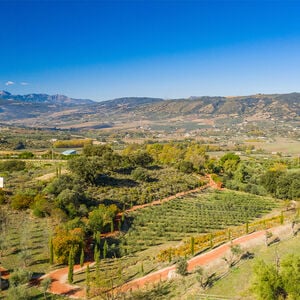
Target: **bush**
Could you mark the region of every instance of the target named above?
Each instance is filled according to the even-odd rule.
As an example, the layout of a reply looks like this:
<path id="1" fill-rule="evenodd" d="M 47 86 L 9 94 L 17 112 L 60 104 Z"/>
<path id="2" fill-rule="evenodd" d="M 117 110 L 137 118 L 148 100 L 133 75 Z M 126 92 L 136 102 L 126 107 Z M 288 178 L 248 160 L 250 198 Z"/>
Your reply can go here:
<path id="1" fill-rule="evenodd" d="M 7 196 L 5 191 L 1 189 L 0 190 L 0 205 L 6 203 L 7 201 Z"/>
<path id="2" fill-rule="evenodd" d="M 25 169 L 26 167 L 26 163 L 24 161 L 18 160 L 8 160 L 0 163 L 0 171 L 6 171 L 10 172 L 15 171 L 21 171 Z"/>
<path id="3" fill-rule="evenodd" d="M 135 180 L 147 182 L 150 181 L 150 177 L 146 169 L 139 167 L 137 168 L 131 172 L 131 175 Z"/>
<path id="4" fill-rule="evenodd" d="M 34 196 L 26 193 L 19 192 L 13 196 L 11 202 L 11 207 L 14 209 L 21 210 L 29 208 L 30 206 L 34 201 Z"/>
<path id="5" fill-rule="evenodd" d="M 188 174 L 193 172 L 194 170 L 193 163 L 188 161 L 183 161 L 178 164 L 178 169 L 182 172 Z"/>
<path id="6" fill-rule="evenodd" d="M 37 194 L 34 199 L 34 202 L 32 206 L 33 212 L 34 215 L 38 217 L 45 217 L 46 215 L 50 215 L 51 210 L 51 206 L 47 199 L 42 195 L 41 194 Z"/>
<path id="7" fill-rule="evenodd" d="M 10 276 L 9 283 L 10 281 L 10 286 L 14 286 L 15 287 L 19 285 L 21 285 L 27 283 L 30 279 L 32 275 L 32 273 L 28 271 L 23 269 L 19 269 L 12 273 Z"/>
<path id="8" fill-rule="evenodd" d="M 22 152 L 18 157 L 22 159 L 29 159 L 34 157 L 34 154 L 32 152 L 26 151 L 24 152 Z"/>
<path id="9" fill-rule="evenodd" d="M 186 260 L 187 259 L 181 258 L 180 258 L 177 263 L 176 268 L 176 272 L 181 275 L 184 276 L 188 275 L 187 274 L 187 270 L 188 264 Z"/>

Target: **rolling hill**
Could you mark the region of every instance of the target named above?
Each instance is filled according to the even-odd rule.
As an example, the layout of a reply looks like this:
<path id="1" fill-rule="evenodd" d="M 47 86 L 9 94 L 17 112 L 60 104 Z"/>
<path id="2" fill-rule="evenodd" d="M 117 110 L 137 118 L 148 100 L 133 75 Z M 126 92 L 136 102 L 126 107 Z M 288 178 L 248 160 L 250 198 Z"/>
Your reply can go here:
<path id="1" fill-rule="evenodd" d="M 2 124 L 14 124 L 32 127 L 49 127 L 66 128 L 71 127 L 76 128 L 102 128 L 104 124 L 109 124 L 108 127 L 113 127 L 118 123 L 132 123 L 136 121 L 143 120 L 154 122 L 161 122 L 175 118 L 181 118 L 185 120 L 230 118 L 237 117 L 243 120 L 282 120 L 300 121 L 300 93 L 282 94 L 258 94 L 249 96 L 231 97 L 192 97 L 184 99 L 176 99 L 166 100 L 158 98 L 138 97 L 131 97 L 121 98 L 100 102 L 83 99 L 75 99 L 60 95 L 35 94 L 23 95 L 13 95 L 4 91 L 0 91 L 0 119 Z"/>

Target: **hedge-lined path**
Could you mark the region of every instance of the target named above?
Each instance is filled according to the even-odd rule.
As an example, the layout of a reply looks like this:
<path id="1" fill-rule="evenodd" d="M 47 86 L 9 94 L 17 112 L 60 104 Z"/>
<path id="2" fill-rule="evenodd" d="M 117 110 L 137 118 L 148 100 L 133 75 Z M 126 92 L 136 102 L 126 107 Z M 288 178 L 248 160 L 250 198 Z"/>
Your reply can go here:
<path id="1" fill-rule="evenodd" d="M 266 232 L 264 229 L 238 238 L 234 240 L 202 254 L 196 256 L 188 260 L 188 271 L 191 272 L 198 266 L 204 266 L 215 262 L 221 259 L 230 251 L 230 245 L 239 245 L 244 248 L 251 247 L 257 245 L 261 245 L 265 243 L 265 236 Z M 79 286 L 67 284 L 68 266 L 51 272 L 42 277 L 48 277 L 52 279 L 52 283 L 49 291 L 50 293 L 64 295 L 76 299 L 83 299 L 85 296 L 85 289 Z M 115 289 L 115 293 L 123 293 L 136 290 L 152 284 L 172 278 L 175 272 L 176 266 L 174 265 L 149 274 L 143 277 L 132 280 Z M 283 236 L 288 235 L 291 230 L 290 228 L 291 224 L 286 224 L 269 229 L 274 235 Z M 78 265 L 75 265 L 74 272 L 79 272 L 85 269 L 87 264 L 82 268 Z M 89 265 L 92 266 L 94 262 Z"/>
<path id="2" fill-rule="evenodd" d="M 244 248 L 250 247 L 256 245 L 260 245 L 265 243 L 265 238 L 266 230 L 260 230 L 247 235 L 242 236 L 230 242 L 228 242 L 209 251 L 202 254 L 196 256 L 188 260 L 188 272 L 193 271 L 196 267 L 208 265 L 221 259 L 230 251 L 230 245 L 239 245 Z M 176 266 L 175 265 L 168 267 L 149 274 L 145 276 L 131 281 L 114 290 L 118 293 L 122 293 L 136 290 L 155 283 L 169 279 L 173 277 L 176 270 Z M 276 235 L 281 235 L 280 234 L 286 235 L 287 231 L 291 231 L 290 228 L 290 224 L 286 224 L 267 230 Z"/>

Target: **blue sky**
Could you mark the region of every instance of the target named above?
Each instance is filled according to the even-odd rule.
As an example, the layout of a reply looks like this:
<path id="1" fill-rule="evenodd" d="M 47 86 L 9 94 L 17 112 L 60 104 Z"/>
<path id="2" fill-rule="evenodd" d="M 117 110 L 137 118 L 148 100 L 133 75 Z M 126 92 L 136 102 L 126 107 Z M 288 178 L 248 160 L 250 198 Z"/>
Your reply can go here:
<path id="1" fill-rule="evenodd" d="M 33 93 L 65 94 L 73 97 L 103 100 L 126 96 L 146 96 L 168 98 L 175 98 L 199 95 L 244 95 L 256 93 L 279 93 L 299 91 L 300 73 L 300 1 L 242 1 L 176 1 L 166 0 L 106 1 L 12 0 L 0 0 L 0 88 L 15 93 Z"/>

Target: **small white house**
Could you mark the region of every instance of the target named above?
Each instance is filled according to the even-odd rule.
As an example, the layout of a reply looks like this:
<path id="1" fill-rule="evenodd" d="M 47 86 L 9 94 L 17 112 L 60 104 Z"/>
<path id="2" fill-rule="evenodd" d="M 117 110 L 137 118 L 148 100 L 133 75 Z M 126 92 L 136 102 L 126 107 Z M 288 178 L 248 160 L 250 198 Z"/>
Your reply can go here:
<path id="1" fill-rule="evenodd" d="M 2 177 L 0 177 L 0 188 L 4 188 L 4 178 Z"/>

